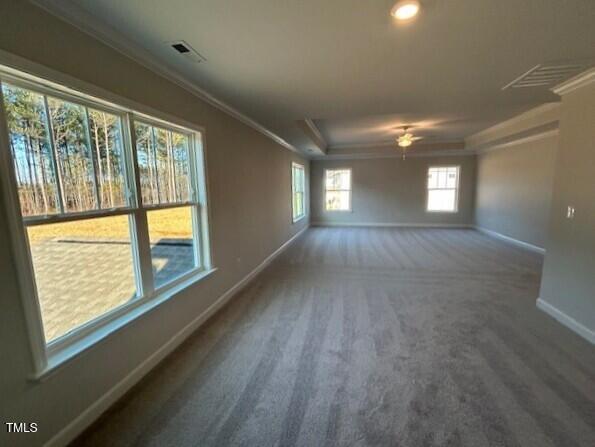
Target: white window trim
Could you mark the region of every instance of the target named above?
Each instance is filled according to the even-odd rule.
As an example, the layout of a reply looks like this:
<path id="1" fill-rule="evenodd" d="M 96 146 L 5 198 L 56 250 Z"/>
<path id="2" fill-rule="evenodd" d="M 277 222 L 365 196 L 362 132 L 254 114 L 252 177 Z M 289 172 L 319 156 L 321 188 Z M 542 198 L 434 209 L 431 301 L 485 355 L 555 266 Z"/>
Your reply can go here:
<path id="1" fill-rule="evenodd" d="M 306 173 L 304 165 L 296 162 L 292 162 L 291 165 L 291 207 L 292 223 L 296 223 L 305 218 L 307 214 L 306 209 Z M 303 174 L 303 178 L 304 182 L 303 187 L 303 198 L 302 202 L 303 210 L 302 214 L 297 216 L 293 216 L 293 207 L 294 203 L 293 202 L 295 193 L 294 186 L 293 172 L 294 168 L 302 169 Z"/>
<path id="2" fill-rule="evenodd" d="M 208 177 L 206 171 L 206 132 L 204 128 L 103 90 L 94 86 L 22 58 L 0 50 L 0 81 L 5 81 L 46 94 L 116 114 L 124 120 L 122 128 L 125 151 L 133 152 L 126 158 L 127 170 L 136 169 L 136 156 L 134 136 L 134 120 L 178 131 L 192 136 L 194 150 L 189 149 L 190 157 L 194 157 L 192 165 L 195 169 L 197 191 L 193 187 L 193 230 L 200 249 L 200 263 L 198 267 L 155 290 L 143 284 L 138 287 L 139 297 L 107 312 L 48 343 L 45 339 L 29 244 L 21 214 L 14 167 L 9 147 L 9 133 L 5 116 L 3 97 L 0 88 L 0 173 L 11 240 L 11 247 L 16 269 L 29 337 L 34 369 L 31 379 L 44 378 L 65 362 L 86 350 L 108 335 L 129 323 L 192 284 L 212 274 L 216 269 L 212 266 L 210 240 L 208 197 Z M 142 206 L 139 184 L 136 184 L 136 201 L 125 208 L 100 210 L 84 213 L 73 213 L 69 216 L 48 216 L 44 222 L 77 220 L 83 218 L 139 213 L 150 210 L 185 206 L 180 203 L 166 205 Z M 141 263 L 152 270 L 150 254 L 139 252 L 140 261 L 134 260 L 137 268 Z M 149 235 L 146 220 L 136 218 L 136 224 L 146 228 L 137 228 L 133 235 Z M 127 172 L 127 182 L 138 182 L 140 176 Z M 146 279 L 147 275 L 135 276 Z"/>
<path id="3" fill-rule="evenodd" d="M 338 167 L 334 168 L 324 168 L 323 186 L 323 196 L 324 198 L 322 206 L 323 206 L 323 211 L 327 213 L 348 213 L 352 212 L 353 183 L 353 173 L 351 167 Z M 327 192 L 326 185 L 327 171 L 350 171 L 350 185 L 349 194 L 348 209 L 338 210 L 330 210 L 325 207 L 327 202 L 326 197 Z M 347 191 L 345 190 L 335 190 L 338 191 Z"/>
<path id="4" fill-rule="evenodd" d="M 462 170 L 460 165 L 429 165 L 426 171 L 425 185 L 426 193 L 426 205 L 425 209 L 426 213 L 437 214 L 457 214 L 459 211 L 459 206 L 460 184 L 461 174 Z M 428 175 L 430 170 L 435 168 L 457 168 L 457 184 L 455 190 L 455 203 L 454 210 L 429 210 L 429 195 L 430 189 L 428 185 Z M 435 189 L 452 189 L 450 188 L 432 188 Z"/>

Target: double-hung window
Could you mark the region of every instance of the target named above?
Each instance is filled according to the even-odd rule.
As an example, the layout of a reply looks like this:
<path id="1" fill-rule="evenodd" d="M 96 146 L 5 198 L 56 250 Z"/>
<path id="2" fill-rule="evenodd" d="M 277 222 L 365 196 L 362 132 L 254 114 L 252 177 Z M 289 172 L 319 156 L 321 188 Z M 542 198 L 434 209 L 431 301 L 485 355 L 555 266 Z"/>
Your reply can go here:
<path id="1" fill-rule="evenodd" d="M 428 190 L 427 201 L 427 211 L 432 212 L 457 212 L 458 208 L 458 194 L 460 170 L 459 166 L 438 166 L 428 168 L 428 181 L 427 186 Z"/>
<path id="2" fill-rule="evenodd" d="M 293 222 L 296 222 L 305 216 L 305 175 L 304 166 L 298 163 L 292 162 L 292 218 Z"/>
<path id="3" fill-rule="evenodd" d="M 206 201 L 206 190 L 200 130 L 177 125 L 10 70 L 0 69 L 0 125 L 2 132 L 0 168 L 12 207 L 16 235 L 17 253 L 23 254 L 19 269 L 25 284 L 25 299 L 29 301 L 43 353 L 49 354 L 153 299 L 175 286 L 194 279 L 210 269 Z"/>
<path id="4" fill-rule="evenodd" d="M 351 169 L 325 169 L 325 211 L 351 211 Z"/>

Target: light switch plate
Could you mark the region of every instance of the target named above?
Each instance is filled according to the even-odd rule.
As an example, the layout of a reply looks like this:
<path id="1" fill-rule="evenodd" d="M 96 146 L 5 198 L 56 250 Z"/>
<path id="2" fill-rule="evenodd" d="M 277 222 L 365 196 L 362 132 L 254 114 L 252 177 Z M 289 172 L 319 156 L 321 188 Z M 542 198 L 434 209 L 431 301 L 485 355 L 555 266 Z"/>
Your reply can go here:
<path id="1" fill-rule="evenodd" d="M 567 211 L 567 219 L 574 219 L 575 215 L 575 208 L 572 206 L 568 206 Z"/>

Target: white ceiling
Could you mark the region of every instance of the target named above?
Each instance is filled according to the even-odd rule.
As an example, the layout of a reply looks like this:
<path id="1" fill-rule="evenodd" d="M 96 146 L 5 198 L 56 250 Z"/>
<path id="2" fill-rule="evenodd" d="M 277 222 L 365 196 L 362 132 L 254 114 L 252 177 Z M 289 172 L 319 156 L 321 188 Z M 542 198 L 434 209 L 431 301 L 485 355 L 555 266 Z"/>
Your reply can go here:
<path id="1" fill-rule="evenodd" d="M 505 85 L 537 64 L 553 61 L 595 57 L 595 0 L 422 0 L 422 12 L 414 23 L 399 26 L 388 14 L 394 1 L 374 0 L 62 0 L 73 15 L 81 8 L 101 27 L 113 31 L 111 38 L 144 48 L 154 60 L 247 115 L 301 150 L 317 148 L 297 121 L 312 119 L 330 147 L 386 142 L 393 138 L 399 125 L 415 123 L 417 133 L 437 142 L 458 140 L 539 104 L 558 100 L 546 87 L 501 90 Z M 184 39 L 208 60 L 197 65 L 175 53 L 166 42 Z"/>

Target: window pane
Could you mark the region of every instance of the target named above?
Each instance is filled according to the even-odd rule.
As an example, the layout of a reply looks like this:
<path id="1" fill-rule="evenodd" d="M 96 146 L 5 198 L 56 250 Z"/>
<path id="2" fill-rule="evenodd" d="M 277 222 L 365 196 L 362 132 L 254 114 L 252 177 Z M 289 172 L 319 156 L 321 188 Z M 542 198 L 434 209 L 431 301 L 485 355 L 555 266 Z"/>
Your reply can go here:
<path id="1" fill-rule="evenodd" d="M 437 169 L 433 168 L 429 168 L 428 181 L 428 188 L 437 188 L 438 186 L 438 173 Z"/>
<path id="2" fill-rule="evenodd" d="M 137 154 L 141 179 L 142 194 L 143 204 L 160 204 L 181 203 L 190 201 L 189 186 L 189 169 L 188 136 L 137 122 L 135 122 Z"/>
<path id="3" fill-rule="evenodd" d="M 350 191 L 326 191 L 326 210 L 349 210 L 350 203 L 349 205 Z"/>
<path id="4" fill-rule="evenodd" d="M 449 168 L 447 175 L 446 187 L 449 188 L 457 188 L 457 184 L 458 170 L 457 168 Z"/>
<path id="5" fill-rule="evenodd" d="M 305 179 L 303 167 L 297 165 L 293 165 L 292 170 L 292 192 L 293 190 L 292 198 L 293 218 L 294 220 L 301 217 L 305 214 L 304 201 L 304 193 L 305 187 L 304 183 Z"/>
<path id="6" fill-rule="evenodd" d="M 326 190 L 347 190 L 351 189 L 351 170 L 326 170 Z"/>
<path id="7" fill-rule="evenodd" d="M 98 205 L 96 198 L 93 161 L 89 141 L 85 108 L 73 103 L 53 98 L 48 98 L 52 130 L 57 154 L 57 162 L 62 181 L 63 196 L 65 212 L 79 212 L 97 209 Z"/>
<path id="8" fill-rule="evenodd" d="M 153 128 L 153 135 L 155 159 L 156 169 L 158 181 L 157 184 L 159 188 L 158 191 L 159 203 L 171 203 L 176 201 L 172 196 L 172 192 L 170 180 L 172 173 L 172 165 L 169 163 L 173 160 L 170 157 L 171 141 L 167 141 L 169 143 L 166 147 L 166 135 L 169 136 L 172 134 L 161 129 Z"/>
<path id="9" fill-rule="evenodd" d="M 189 166 L 190 166 L 189 155 L 189 139 L 187 135 L 180 134 L 175 132 L 171 132 L 172 145 L 173 145 L 172 153 L 174 162 L 174 171 L 175 175 L 174 180 L 175 197 L 177 202 L 187 202 L 191 200 L 190 193 Z"/>
<path id="10" fill-rule="evenodd" d="M 180 207 L 169 209 L 149 211 L 147 215 L 152 257 L 153 270 L 155 282 L 157 288 L 175 279 L 196 267 L 192 218 L 192 207 Z"/>
<path id="11" fill-rule="evenodd" d="M 136 148 L 138 167 L 140 177 L 142 202 L 145 204 L 159 204 L 157 189 L 153 148 L 152 139 L 152 129 L 150 126 L 136 122 L 134 125 L 136 137 Z"/>
<path id="12" fill-rule="evenodd" d="M 292 206 L 293 210 L 292 211 L 292 215 L 294 219 L 299 216 L 298 200 L 297 195 L 298 197 L 298 193 L 294 193 L 292 197 Z"/>
<path id="13" fill-rule="evenodd" d="M 438 174 L 438 187 L 441 188 L 445 188 L 446 186 L 446 170 L 444 169 L 439 169 Z"/>
<path id="14" fill-rule="evenodd" d="M 91 140 L 97 167 L 97 176 L 99 180 L 99 194 L 102 208 L 122 207 L 127 205 L 125 175 L 125 168 L 122 137 L 121 121 L 118 116 L 101 111 L 89 109 L 89 123 L 91 135 Z"/>
<path id="15" fill-rule="evenodd" d="M 95 318 L 137 297 L 128 216 L 117 216 L 27 227 L 27 229 L 46 340 L 50 341 Z"/>
<path id="16" fill-rule="evenodd" d="M 456 190 L 432 190 L 428 191 L 428 211 L 456 211 Z"/>
<path id="17" fill-rule="evenodd" d="M 347 170 L 343 171 L 342 170 L 340 184 L 340 189 L 349 190 L 351 189 L 351 171 Z"/>
<path id="18" fill-rule="evenodd" d="M 293 217 L 294 219 L 302 216 L 305 214 L 304 209 L 304 194 L 300 192 L 297 192 L 293 194 Z"/>
<path id="19" fill-rule="evenodd" d="M 297 194 L 297 202 L 298 216 L 300 216 L 304 215 L 304 194 L 301 192 Z"/>
<path id="20" fill-rule="evenodd" d="M 293 191 L 296 191 L 294 192 L 300 191 L 301 185 L 300 187 L 301 181 L 300 174 L 302 170 L 299 167 L 295 166 L 292 169 L 292 177 Z"/>
<path id="21" fill-rule="evenodd" d="M 23 216 L 31 216 L 53 214 L 59 212 L 59 204 L 57 196 L 57 186 L 53 163 L 43 96 L 28 90 L 8 85 L 3 83 L 2 89 L 9 133 L 9 139 L 15 170 L 19 199 Z"/>

